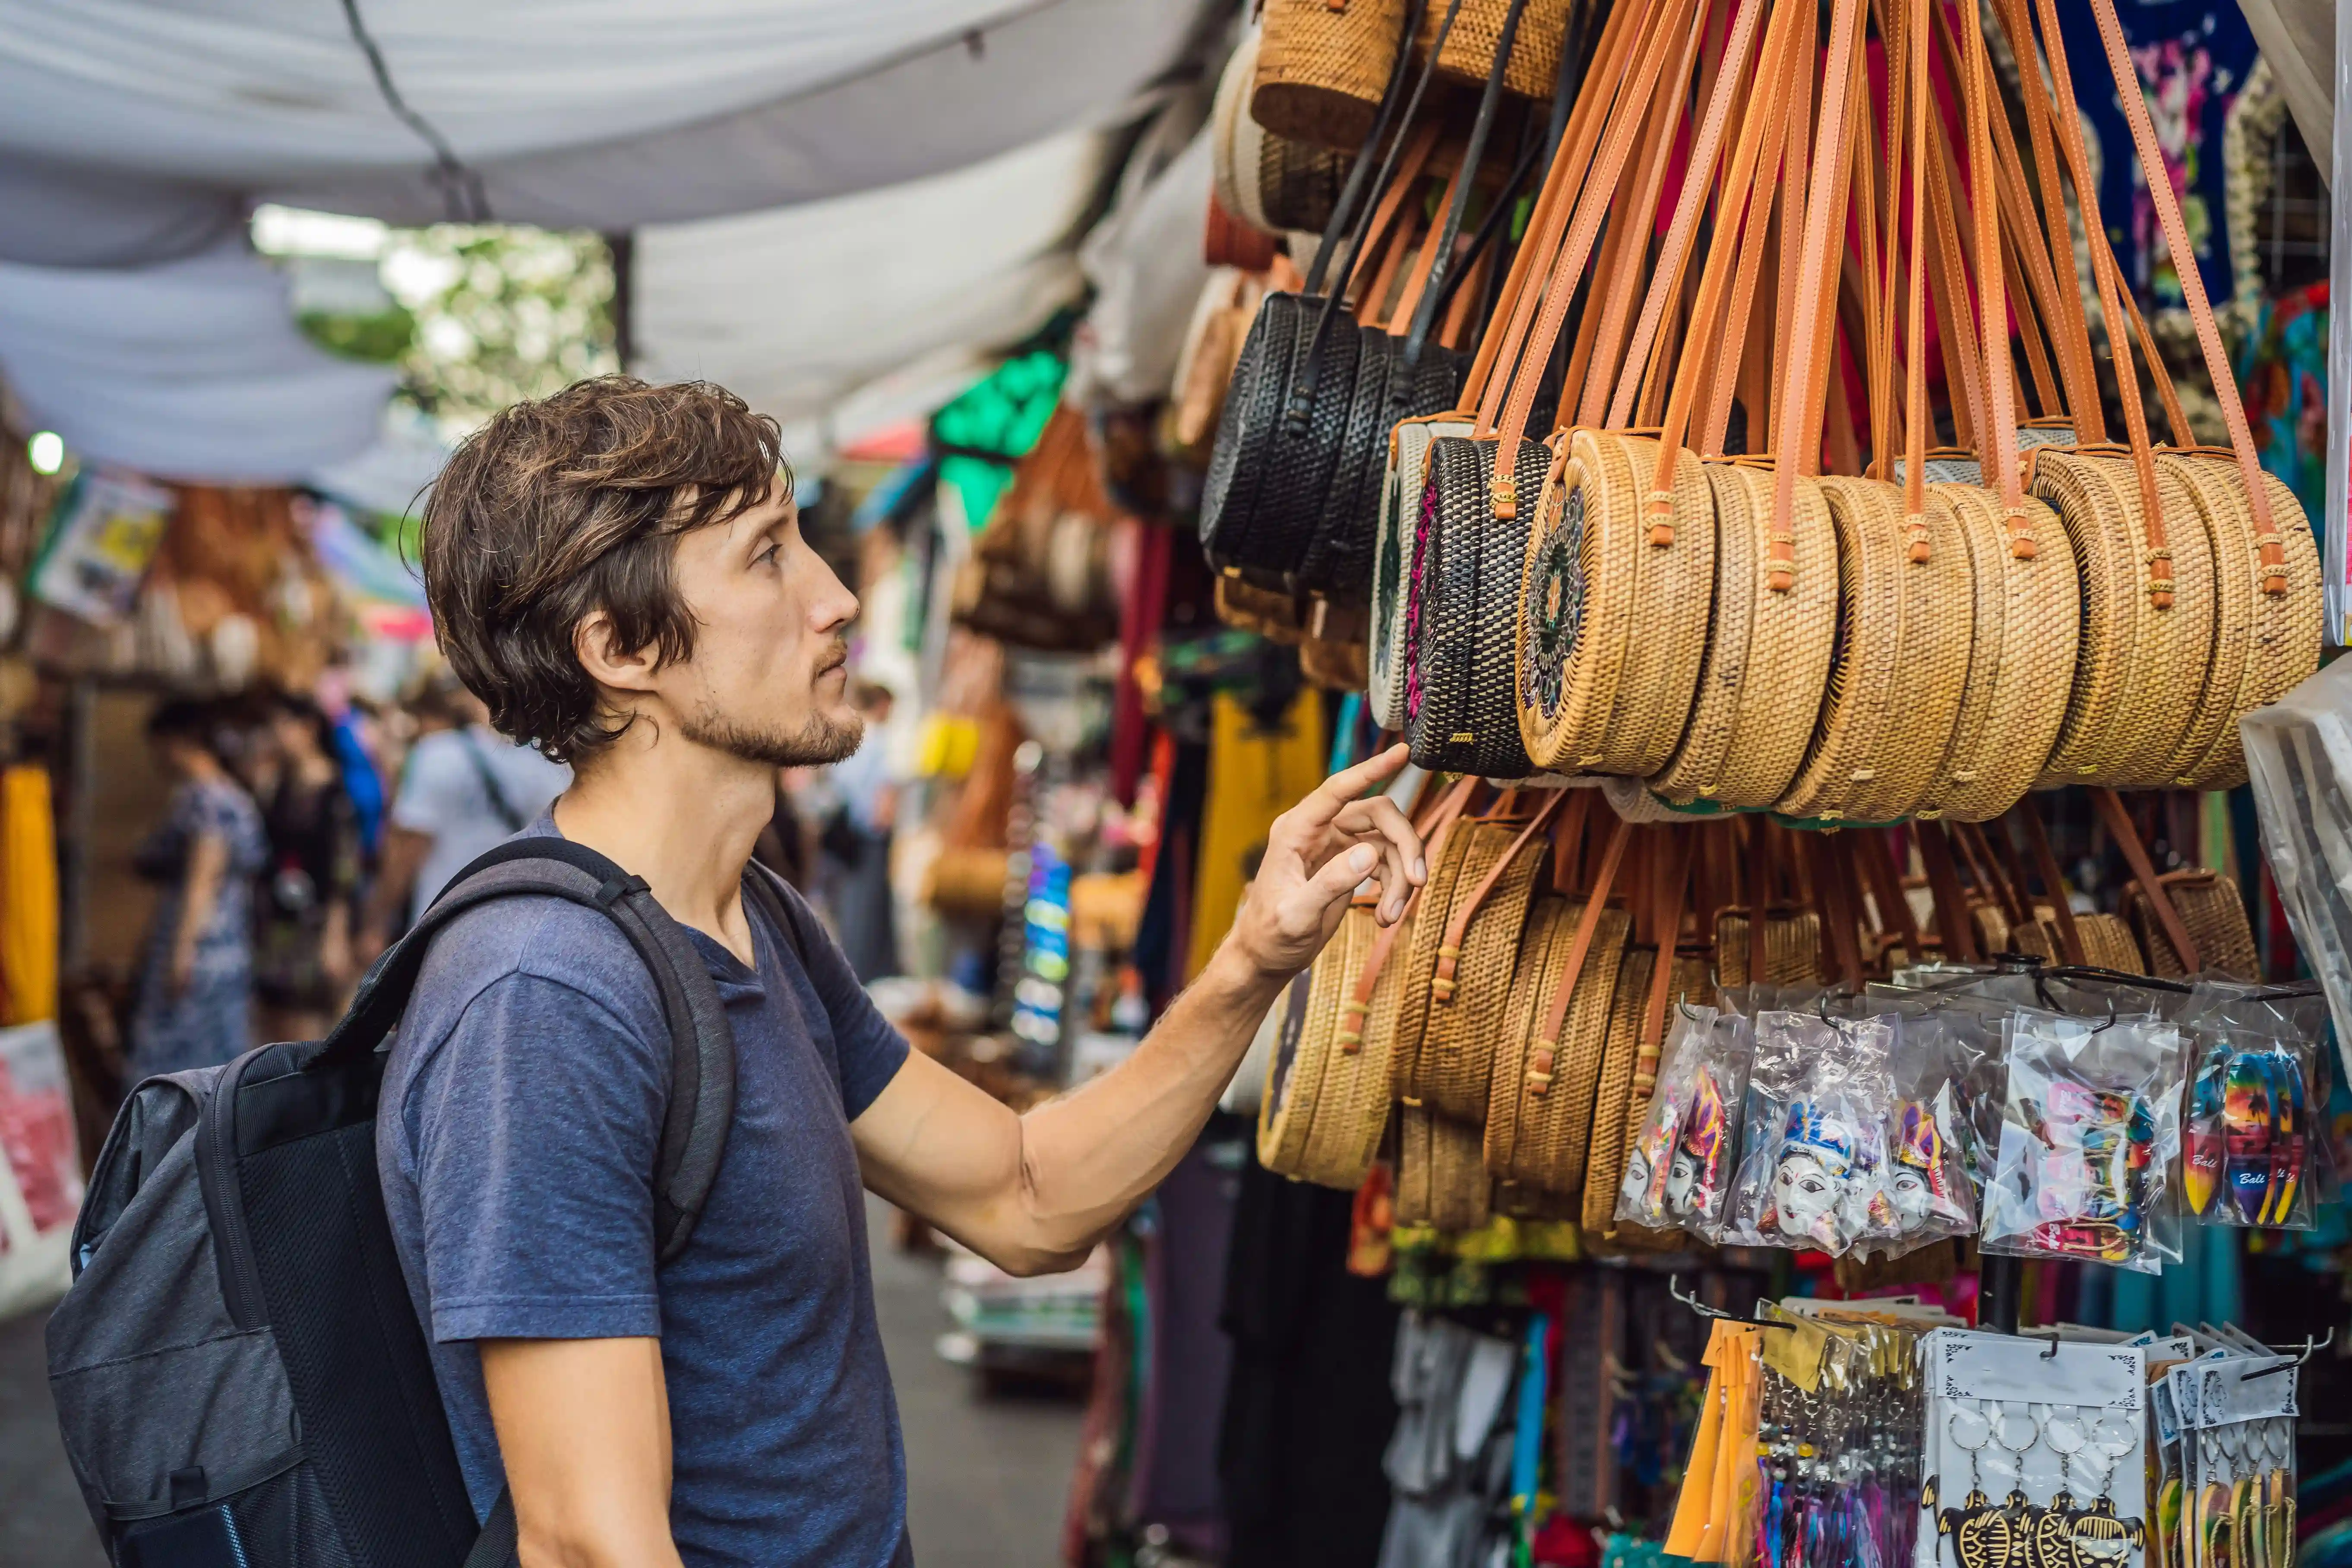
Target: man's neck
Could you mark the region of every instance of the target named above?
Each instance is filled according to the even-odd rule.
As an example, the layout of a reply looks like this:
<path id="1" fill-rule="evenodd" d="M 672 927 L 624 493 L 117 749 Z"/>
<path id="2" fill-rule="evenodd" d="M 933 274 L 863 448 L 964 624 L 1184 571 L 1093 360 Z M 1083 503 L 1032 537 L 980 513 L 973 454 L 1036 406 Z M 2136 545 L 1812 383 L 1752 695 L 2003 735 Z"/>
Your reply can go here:
<path id="1" fill-rule="evenodd" d="M 656 899 L 674 919 L 713 937 L 747 963 L 752 962 L 751 934 L 740 903 L 740 879 L 759 833 L 773 818 L 773 770 L 682 742 L 635 744 L 632 734 L 582 769 L 553 810 L 563 836 L 597 851 L 646 881 Z"/>

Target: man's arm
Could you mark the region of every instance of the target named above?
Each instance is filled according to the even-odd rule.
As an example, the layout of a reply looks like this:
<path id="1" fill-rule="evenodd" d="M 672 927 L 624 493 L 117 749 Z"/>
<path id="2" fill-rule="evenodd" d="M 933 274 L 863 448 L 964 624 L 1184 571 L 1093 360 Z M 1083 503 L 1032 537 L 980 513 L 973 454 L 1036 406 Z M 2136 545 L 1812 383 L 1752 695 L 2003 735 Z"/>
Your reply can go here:
<path id="1" fill-rule="evenodd" d="M 1313 959 L 1338 926 L 1359 883 L 1370 876 L 1381 883 L 1380 920 L 1399 920 L 1411 888 L 1426 879 L 1421 843 L 1397 805 L 1384 798 L 1358 798 L 1403 767 L 1406 750 L 1401 745 L 1331 779 L 1274 824 L 1260 869 L 1232 930 L 1199 978 L 1177 1000 L 1125 1063 L 1075 1092 L 1020 1117 L 935 1062 L 915 1054 L 851 1126 L 868 1187 L 922 1217 L 1014 1274 L 1069 1268 L 1172 1169 L 1192 1141 L 1282 985 Z"/>
<path id="2" fill-rule="evenodd" d="M 670 1532 L 671 1435 L 659 1340 L 651 1337 L 587 1340 L 489 1340 L 478 1343 L 485 1385 L 516 1515 L 520 1568 L 678 1568 L 680 1560 Z"/>
<path id="3" fill-rule="evenodd" d="M 376 879 L 366 900 L 357 933 L 355 961 L 362 964 L 372 963 L 387 943 L 395 914 L 406 904 L 419 871 L 435 841 L 433 836 L 397 826 L 387 826 Z"/>

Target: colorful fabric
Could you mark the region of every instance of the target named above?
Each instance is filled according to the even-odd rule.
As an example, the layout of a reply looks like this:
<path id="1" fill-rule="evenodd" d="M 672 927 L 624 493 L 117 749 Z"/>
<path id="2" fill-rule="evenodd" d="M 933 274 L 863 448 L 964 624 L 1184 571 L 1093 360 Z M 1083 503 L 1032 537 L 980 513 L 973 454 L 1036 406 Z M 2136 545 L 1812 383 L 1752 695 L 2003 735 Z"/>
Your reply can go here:
<path id="1" fill-rule="evenodd" d="M 2328 284 L 2322 281 L 2258 303 L 2253 330 L 2242 349 L 2236 369 L 2246 414 L 2263 466 L 2293 490 L 2309 519 L 2326 516 L 2327 371 L 2330 297 Z"/>

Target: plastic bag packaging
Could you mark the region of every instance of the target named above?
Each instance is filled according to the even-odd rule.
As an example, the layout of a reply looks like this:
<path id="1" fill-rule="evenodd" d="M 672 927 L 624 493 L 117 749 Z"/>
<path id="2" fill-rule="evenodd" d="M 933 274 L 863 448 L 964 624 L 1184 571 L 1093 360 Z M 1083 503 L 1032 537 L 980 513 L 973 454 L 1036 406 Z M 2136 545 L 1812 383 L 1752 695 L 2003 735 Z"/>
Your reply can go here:
<path id="1" fill-rule="evenodd" d="M 2183 1041 L 2179 1026 L 2159 1018 L 2117 1018 L 2104 1024 L 2034 1009 L 2021 1009 L 2009 1020 L 2008 1085 L 1995 1177 L 1985 1193 L 1980 1242 L 1985 1252 L 2011 1256 L 2046 1256 L 2105 1262 L 2133 1271 L 2153 1273 L 2181 1257 L 2178 1205 L 2168 1175 L 2179 1152 Z"/>
<path id="2" fill-rule="evenodd" d="M 2339 661 L 2315 673 L 2273 705 L 2254 710 L 2239 720 L 2266 859 L 2299 950 L 2325 989 L 2340 1047 L 2352 1037 L 2352 664 Z M 2331 609 L 2341 609 L 2342 587 L 2330 585 Z M 2344 504 L 2339 489 L 2334 505 Z"/>
<path id="3" fill-rule="evenodd" d="M 1748 1017 L 1710 1008 L 1679 1005 L 1664 1056 L 1658 1085 L 1621 1185 L 1616 1218 L 1657 1229 L 1682 1228 L 1710 1241 L 1720 1234 L 1727 1192 L 1736 1163 L 1754 1034 Z"/>
<path id="4" fill-rule="evenodd" d="M 1950 1085 L 1958 1116 L 1943 1129 L 1956 1142 L 1971 1187 L 1979 1194 L 1993 1175 L 2006 1090 L 2005 1026 L 2014 1005 L 1965 993 L 1938 994 L 1874 984 L 1866 990 L 1874 1007 L 1895 1014 L 1906 1030 L 1916 1020 L 1934 1019 L 1936 1032 L 1919 1037 L 1940 1047 L 1931 1060 L 1916 1065 L 1915 1074 L 1941 1067 Z M 1907 1063 L 1913 1052 L 1908 1034 L 1895 1052 L 1898 1064 Z"/>
<path id="5" fill-rule="evenodd" d="M 1897 1233 L 1888 1250 L 1898 1255 L 1934 1241 L 1974 1233 L 1979 1207 L 1969 1163 L 1979 1139 L 1962 1106 L 1973 1052 L 1966 1040 L 1962 1016 L 1945 1010 L 1892 1019 L 1896 1045 L 1889 1057 L 1890 1101 L 1885 1135 L 1885 1185 Z"/>
<path id="6" fill-rule="evenodd" d="M 1816 984 L 1756 984 L 1721 988 L 1717 994 L 1723 1010 L 1752 1020 L 1760 1013 L 1769 1011 L 1801 1011 L 1815 1005 L 1825 990 Z"/>
<path id="7" fill-rule="evenodd" d="M 2318 1037 L 2326 1018 L 2323 1000 L 2302 990 L 2200 981 L 2180 1016 L 2194 1054 L 2183 1111 L 2181 1201 L 2189 1215 L 2205 1224 L 2305 1230 L 2314 1224 L 2315 1201 L 2335 1178 L 2326 1121 L 2329 1075 L 2321 1070 Z"/>
<path id="8" fill-rule="evenodd" d="M 1893 1095 L 1886 1069 L 1893 1019 L 1835 1020 L 1814 1015 L 1776 1011 L 1759 1014 L 1744 1125 L 1747 1135 L 1722 1240 L 1741 1245 L 1816 1248 L 1836 1257 L 1864 1242 L 1895 1242 L 1901 1235 L 1888 1184 L 1886 1128 Z"/>

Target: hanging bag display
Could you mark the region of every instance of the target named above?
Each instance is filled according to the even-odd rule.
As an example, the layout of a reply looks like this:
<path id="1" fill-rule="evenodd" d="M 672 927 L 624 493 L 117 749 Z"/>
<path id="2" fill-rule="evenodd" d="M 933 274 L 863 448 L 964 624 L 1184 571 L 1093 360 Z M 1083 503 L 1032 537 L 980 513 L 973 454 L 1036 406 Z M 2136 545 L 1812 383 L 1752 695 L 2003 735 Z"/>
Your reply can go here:
<path id="1" fill-rule="evenodd" d="M 1419 31 L 1423 11 L 1412 0 L 1267 0 L 1247 112 L 1260 124 L 1282 135 L 1339 150 L 1355 149 L 1371 135 L 1395 70 L 1410 50 L 1404 46 Z"/>

